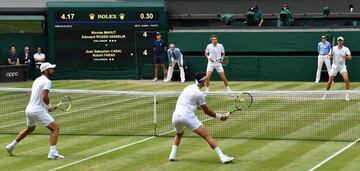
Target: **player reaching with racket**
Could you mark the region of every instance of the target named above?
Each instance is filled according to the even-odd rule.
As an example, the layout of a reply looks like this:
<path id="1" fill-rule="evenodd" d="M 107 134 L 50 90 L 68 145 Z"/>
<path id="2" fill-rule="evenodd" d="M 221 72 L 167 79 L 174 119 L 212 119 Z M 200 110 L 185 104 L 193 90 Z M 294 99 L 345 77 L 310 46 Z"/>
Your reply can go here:
<path id="1" fill-rule="evenodd" d="M 204 86 L 207 76 L 203 73 L 196 73 L 195 78 L 196 84 L 193 84 L 186 87 L 180 95 L 177 101 L 176 108 L 173 114 L 172 119 L 172 123 L 176 132 L 173 142 L 172 149 L 169 158 L 170 161 L 176 161 L 176 155 L 177 147 L 180 145 L 181 139 L 184 133 L 184 127 L 190 128 L 194 132 L 205 139 L 213 150 L 214 150 L 219 157 L 222 163 L 230 163 L 234 158 L 223 154 L 220 148 L 212 137 L 205 128 L 201 122 L 200 122 L 195 114 L 197 107 L 200 106 L 205 113 L 210 116 L 225 122 L 228 118 L 227 114 L 222 115 L 215 112 L 208 108 L 203 93 L 199 90 Z"/>
<path id="2" fill-rule="evenodd" d="M 210 80 L 212 73 L 214 69 L 218 72 L 220 76 L 223 81 L 227 91 L 231 91 L 230 87 L 229 86 L 227 78 L 226 78 L 224 70 L 221 62 L 225 54 L 224 48 L 222 44 L 218 43 L 218 39 L 216 35 L 212 35 L 211 37 L 211 41 L 212 43 L 207 45 L 205 52 L 205 55 L 208 60 L 208 63 L 206 73 L 207 78 L 206 83 L 206 88 L 205 92 L 208 92 L 209 90 Z"/>
<path id="3" fill-rule="evenodd" d="M 53 68 L 57 67 L 47 62 L 40 65 L 40 70 L 43 76 L 38 77 L 34 82 L 32 86 L 32 90 L 30 100 L 26 109 L 27 128 L 19 133 L 14 141 L 6 146 L 6 149 L 9 155 L 13 156 L 13 153 L 17 144 L 29 134 L 35 130 L 36 124 L 39 124 L 46 127 L 50 130 L 50 150 L 48 154 L 48 159 L 63 159 L 64 157 L 57 152 L 56 146 L 58 138 L 59 130 L 59 126 L 54 120 L 52 116 L 48 112 L 54 111 L 58 106 L 51 107 L 50 103 L 49 94 L 51 86 L 51 81 L 48 79 L 53 75 L 54 71 Z"/>

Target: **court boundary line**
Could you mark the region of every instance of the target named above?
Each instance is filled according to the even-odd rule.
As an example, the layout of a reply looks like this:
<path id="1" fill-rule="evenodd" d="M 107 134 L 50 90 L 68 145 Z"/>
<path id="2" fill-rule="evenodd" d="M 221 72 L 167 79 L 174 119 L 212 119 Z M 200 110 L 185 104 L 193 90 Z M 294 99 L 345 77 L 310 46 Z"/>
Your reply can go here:
<path id="1" fill-rule="evenodd" d="M 309 171 L 313 171 L 319 168 L 326 163 L 332 159 L 339 155 L 343 152 L 345 151 L 354 145 L 358 142 L 360 141 L 360 138 L 358 138 L 358 139 L 344 147 L 335 153 L 325 159 L 313 167 L 308 170 Z"/>
<path id="2" fill-rule="evenodd" d="M 54 171 L 58 170 L 74 165 L 82 162 L 85 161 L 98 157 L 112 152 L 126 148 L 134 145 L 142 143 L 160 136 L 165 135 L 170 133 L 175 132 L 175 130 L 171 130 L 160 134 L 157 136 L 153 136 L 128 144 L 115 148 L 111 149 L 107 151 L 103 152 L 87 157 L 70 163 L 57 167 L 53 169 L 48 170 L 50 171 Z M 201 122 L 205 122 L 214 118 L 210 117 L 208 118 L 201 121 Z"/>

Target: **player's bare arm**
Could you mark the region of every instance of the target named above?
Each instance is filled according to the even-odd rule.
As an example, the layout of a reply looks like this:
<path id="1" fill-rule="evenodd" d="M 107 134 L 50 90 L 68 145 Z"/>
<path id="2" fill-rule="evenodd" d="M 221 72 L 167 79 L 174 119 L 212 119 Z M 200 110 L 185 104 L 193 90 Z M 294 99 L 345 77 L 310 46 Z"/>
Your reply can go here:
<path id="1" fill-rule="evenodd" d="M 204 112 L 206 114 L 211 117 L 212 117 L 216 118 L 217 117 L 217 113 L 213 111 L 205 104 L 204 105 L 200 105 L 200 106 Z M 228 118 L 228 116 L 226 115 L 221 115 L 220 120 L 223 121 L 227 120 Z"/>

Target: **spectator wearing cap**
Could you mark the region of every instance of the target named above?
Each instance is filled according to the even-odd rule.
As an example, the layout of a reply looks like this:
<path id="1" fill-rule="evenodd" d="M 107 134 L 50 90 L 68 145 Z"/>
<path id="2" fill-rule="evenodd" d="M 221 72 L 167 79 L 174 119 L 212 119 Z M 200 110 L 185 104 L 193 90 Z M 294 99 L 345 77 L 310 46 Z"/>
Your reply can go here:
<path id="1" fill-rule="evenodd" d="M 16 47 L 15 46 L 11 46 L 10 52 L 9 53 L 8 58 L 7 60 L 9 65 L 18 65 L 19 63 L 19 57 L 16 51 Z"/>
<path id="2" fill-rule="evenodd" d="M 164 82 L 166 82 L 167 78 L 167 70 L 165 65 L 166 61 L 166 57 L 165 53 L 167 49 L 167 47 L 165 41 L 163 41 L 161 37 L 161 33 L 159 32 L 157 32 L 156 35 L 156 39 L 153 43 L 154 58 L 155 68 L 155 75 L 153 81 L 157 81 L 158 79 L 158 70 L 159 64 L 160 64 L 163 70 L 163 74 Z"/>

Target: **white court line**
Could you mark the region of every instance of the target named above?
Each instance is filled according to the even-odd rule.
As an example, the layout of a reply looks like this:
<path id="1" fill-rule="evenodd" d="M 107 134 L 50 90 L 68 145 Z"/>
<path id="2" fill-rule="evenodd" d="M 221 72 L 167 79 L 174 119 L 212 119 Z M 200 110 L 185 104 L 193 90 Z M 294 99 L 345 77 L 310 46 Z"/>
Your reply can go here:
<path id="1" fill-rule="evenodd" d="M 346 146 L 335 153 L 324 160 L 315 166 L 308 170 L 309 171 L 313 171 L 317 169 L 330 160 L 334 158 L 338 155 L 340 154 L 355 144 L 360 141 L 360 138 L 358 138 L 358 139 Z"/>
<path id="2" fill-rule="evenodd" d="M 56 116 L 66 115 L 68 114 L 77 112 L 91 109 L 100 107 L 114 104 L 127 101 L 133 100 L 139 98 L 137 97 L 133 98 L 124 100 L 111 103 L 107 103 L 102 105 L 95 106 L 81 109 L 69 112 L 64 112 L 56 115 L 52 115 L 55 117 Z M 22 124 L 27 122 L 24 121 L 22 122 L 20 122 L 8 125 L 0 126 L 0 129 L 3 128 L 9 127 Z"/>
<path id="3" fill-rule="evenodd" d="M 135 142 L 118 147 L 101 153 L 95 154 L 97 155 L 90 156 L 86 158 L 70 163 L 50 170 L 48 171 L 54 171 L 62 169 L 79 163 L 85 161 L 101 156 L 115 151 L 123 149 L 127 147 L 135 145 L 155 138 L 158 136 L 152 136 L 147 138 L 146 138 Z M 160 136 L 165 135 L 169 133 L 176 131 L 174 130 L 170 130 L 172 131 L 168 131 L 161 134 L 158 135 Z M 211 117 L 208 118 L 200 122 L 205 122 L 212 119 Z"/>
<path id="4" fill-rule="evenodd" d="M 74 100 L 73 102 L 77 102 L 84 101 L 90 99 L 101 97 L 105 96 L 107 95 L 102 95 L 94 97 L 83 98 L 85 99 Z M 0 115 L 0 117 L 11 115 L 19 113 L 22 113 L 26 111 L 22 110 L 20 111 L 18 111 L 5 114 Z"/>

